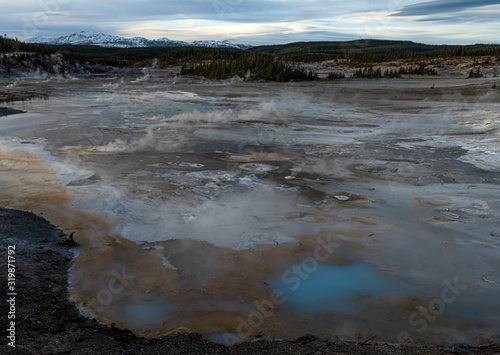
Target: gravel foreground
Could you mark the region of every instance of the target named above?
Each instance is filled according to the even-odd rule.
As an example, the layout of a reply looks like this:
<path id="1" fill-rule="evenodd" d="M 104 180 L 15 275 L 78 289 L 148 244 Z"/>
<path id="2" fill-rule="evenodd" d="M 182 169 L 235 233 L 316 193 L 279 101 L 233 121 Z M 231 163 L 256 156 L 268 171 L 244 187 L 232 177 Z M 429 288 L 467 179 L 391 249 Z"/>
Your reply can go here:
<path id="1" fill-rule="evenodd" d="M 242 343 L 229 347 L 213 343 L 204 339 L 200 334 L 190 333 L 182 333 L 150 339 L 138 337 L 129 331 L 105 326 L 92 319 L 82 316 L 76 306 L 68 300 L 68 271 L 73 258 L 73 253 L 64 232 L 43 218 L 32 213 L 10 209 L 0 208 L 0 253 L 2 259 L 1 288 L 2 345 L 0 343 L 0 353 L 5 354 L 478 354 L 500 354 L 500 345 L 492 345 L 477 347 L 466 345 L 444 346 L 420 346 L 378 343 L 376 338 L 356 344 L 340 344 L 321 341 L 311 336 L 306 336 L 293 341 L 268 341 L 262 340 Z M 8 250 L 13 250 L 15 246 L 15 261 L 10 263 L 15 265 L 15 310 L 10 303 L 7 275 Z M 12 318 L 8 319 L 11 314 L 15 314 L 15 339 L 9 337 Z M 13 339 L 15 347 L 9 346 Z"/>

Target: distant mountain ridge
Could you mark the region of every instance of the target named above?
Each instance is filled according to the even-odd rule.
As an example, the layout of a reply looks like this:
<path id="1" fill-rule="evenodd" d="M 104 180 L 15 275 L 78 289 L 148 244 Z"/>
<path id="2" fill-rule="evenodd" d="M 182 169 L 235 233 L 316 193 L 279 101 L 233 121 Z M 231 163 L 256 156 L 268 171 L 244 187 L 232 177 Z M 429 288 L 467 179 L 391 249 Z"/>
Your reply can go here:
<path id="1" fill-rule="evenodd" d="M 50 45 L 69 45 L 82 46 L 87 45 L 114 48 L 133 48 L 156 47 L 180 47 L 184 46 L 197 47 L 205 47 L 235 49 L 247 49 L 253 47 L 245 44 L 236 44 L 226 40 L 221 41 L 207 40 L 199 40 L 191 42 L 180 41 L 176 41 L 165 38 L 150 40 L 143 37 L 138 37 L 128 38 L 100 33 L 96 33 L 85 31 L 80 31 L 64 36 L 53 38 L 48 38 L 41 36 L 31 38 L 25 41 L 27 43 L 34 43 Z"/>

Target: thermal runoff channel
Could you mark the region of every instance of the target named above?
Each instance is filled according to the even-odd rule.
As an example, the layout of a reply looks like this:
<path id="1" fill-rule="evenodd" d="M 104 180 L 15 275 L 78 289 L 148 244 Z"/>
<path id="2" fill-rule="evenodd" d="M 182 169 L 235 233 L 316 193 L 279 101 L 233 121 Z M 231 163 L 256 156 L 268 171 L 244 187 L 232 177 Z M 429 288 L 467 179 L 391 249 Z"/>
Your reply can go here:
<path id="1" fill-rule="evenodd" d="M 295 338 L 309 333 L 328 340 L 352 341 L 376 333 L 378 340 L 391 341 L 488 343 L 500 330 L 499 289 L 494 278 L 499 268 L 500 202 L 499 95 L 465 88 L 462 80 L 436 79 L 434 92 L 426 81 L 348 81 L 312 84 L 253 83 L 234 80 L 214 82 L 163 76 L 150 72 L 129 76 L 103 76 L 85 79 L 35 82 L 51 93 L 50 99 L 16 102 L 15 107 L 28 113 L 0 117 L 1 205 L 40 213 L 75 237 L 79 245 L 70 274 L 70 297 L 86 315 L 151 338 L 180 330 L 201 332 L 210 339 L 227 344 L 251 338 Z M 33 84 L 29 79 L 13 82 L 13 87 Z"/>

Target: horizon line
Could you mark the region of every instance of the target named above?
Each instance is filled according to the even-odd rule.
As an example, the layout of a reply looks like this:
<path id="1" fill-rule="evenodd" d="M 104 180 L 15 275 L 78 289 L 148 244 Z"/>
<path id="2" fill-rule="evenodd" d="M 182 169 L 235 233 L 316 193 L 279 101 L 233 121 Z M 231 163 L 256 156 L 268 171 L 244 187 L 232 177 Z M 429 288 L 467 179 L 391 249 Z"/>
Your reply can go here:
<path id="1" fill-rule="evenodd" d="M 333 42 L 344 43 L 360 41 L 382 41 L 403 42 L 407 42 L 432 46 L 460 46 L 483 45 L 489 45 L 500 46 L 500 43 L 496 43 L 478 42 L 472 43 L 450 44 L 444 43 L 438 44 L 434 44 L 422 42 L 418 42 L 410 40 L 398 39 L 372 38 L 357 38 L 359 39 L 345 40 L 304 40 L 280 43 L 266 44 L 251 45 L 241 42 L 236 42 L 233 40 L 228 39 L 216 40 L 193 40 L 190 42 L 199 41 L 217 41 L 219 42 L 228 41 L 234 44 L 247 45 L 250 47 L 257 47 L 274 46 L 287 45 L 297 43 L 331 43 Z M 27 40 L 40 37 L 47 39 L 55 39 L 79 33 L 85 32 L 92 35 L 96 35 L 100 34 L 108 36 L 120 37 L 127 40 L 135 38 L 142 38 L 151 41 L 166 39 L 175 42 L 188 42 L 184 40 L 177 40 L 165 37 L 150 39 L 146 37 L 142 36 L 125 37 L 123 36 L 101 32 L 90 31 L 86 30 L 82 30 L 70 33 L 65 35 L 53 36 L 38 35 L 20 41 L 26 43 Z"/>

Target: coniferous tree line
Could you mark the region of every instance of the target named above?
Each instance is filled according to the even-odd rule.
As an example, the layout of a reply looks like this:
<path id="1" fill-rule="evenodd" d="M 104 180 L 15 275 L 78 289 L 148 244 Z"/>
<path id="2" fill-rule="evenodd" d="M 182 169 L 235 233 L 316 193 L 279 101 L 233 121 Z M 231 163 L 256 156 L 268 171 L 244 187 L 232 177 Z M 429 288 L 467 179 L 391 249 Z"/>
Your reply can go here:
<path id="1" fill-rule="evenodd" d="M 224 79 L 236 76 L 249 80 L 272 80 L 277 82 L 295 80 L 314 80 L 318 78 L 318 74 L 310 70 L 308 71 L 299 65 L 286 63 L 276 57 L 269 55 L 244 51 L 232 52 L 229 58 L 222 58 L 214 56 L 214 59 L 207 59 L 207 63 L 201 64 L 193 64 L 189 66 L 183 66 L 181 69 L 181 75 L 190 75 L 201 76 L 211 79 Z"/>
<path id="2" fill-rule="evenodd" d="M 175 64 L 182 63 L 186 61 L 194 60 L 198 61 L 203 60 L 211 61 L 222 60 L 233 60 L 237 59 L 241 51 L 235 50 L 222 49 L 207 47 L 181 47 L 179 48 L 172 48 L 166 53 L 159 55 L 158 60 L 165 63 L 170 64 Z"/>
<path id="3" fill-rule="evenodd" d="M 96 63 L 107 65 L 112 65 L 117 63 L 109 58 L 95 58 L 91 58 L 83 54 L 75 53 L 63 48 L 48 46 L 40 44 L 27 44 L 18 40 L 0 36 L 0 50 L 3 54 L 2 58 L 6 60 L 8 52 L 10 58 L 16 61 L 20 61 L 31 60 L 36 62 L 40 62 L 42 57 L 59 53 L 66 59 L 76 61 Z"/>
<path id="4" fill-rule="evenodd" d="M 353 63 L 366 63 L 370 62 L 375 63 L 394 61 L 403 59 L 420 60 L 450 57 L 465 57 L 500 56 L 500 47 L 493 48 L 473 49 L 465 47 L 458 47 L 457 49 L 445 51 L 441 50 L 426 52 L 395 52 L 382 54 L 365 52 L 342 53 L 338 59 L 347 59 Z"/>
<path id="5" fill-rule="evenodd" d="M 42 55 L 51 54 L 55 53 L 56 51 L 43 45 L 39 44 L 28 44 L 21 42 L 16 39 L 11 39 L 4 36 L 0 36 L 0 52 L 19 52 L 21 53 L 26 52 L 33 53 L 38 55 Z"/>
<path id="6" fill-rule="evenodd" d="M 328 77 L 327 75 L 327 80 L 334 80 L 343 79 L 345 78 L 345 74 L 342 72 L 331 72 L 333 73 L 329 73 Z"/>
<path id="7" fill-rule="evenodd" d="M 366 68 L 362 69 L 361 68 L 353 73 L 353 78 L 360 78 L 377 79 L 382 78 L 382 70 L 379 68 L 374 70 L 373 67 L 364 67 Z"/>
<path id="8" fill-rule="evenodd" d="M 476 71 L 472 70 L 469 72 L 468 77 L 469 78 L 479 78 L 483 77 L 483 73 L 481 72 L 479 66 Z"/>
<path id="9" fill-rule="evenodd" d="M 402 74 L 419 75 L 438 75 L 435 69 L 428 68 L 422 64 L 418 68 L 408 67 L 402 67 L 398 70 L 394 69 L 386 69 L 382 74 L 382 70 L 379 68 L 374 70 L 372 66 L 356 70 L 352 75 L 353 78 L 366 78 L 370 79 L 387 78 L 400 78 Z"/>
<path id="10" fill-rule="evenodd" d="M 401 67 L 399 70 L 399 74 L 420 75 L 438 75 L 437 70 L 431 68 L 427 68 L 425 64 L 421 63 L 417 68 L 409 67 Z"/>
<path id="11" fill-rule="evenodd" d="M 408 42 L 403 42 L 385 43 L 388 41 L 366 40 L 351 42 L 299 43 L 284 45 L 258 47 L 252 50 L 264 53 L 272 53 L 288 61 L 305 62 L 316 62 L 330 60 L 345 60 L 352 65 L 361 65 L 367 63 L 377 63 L 400 60 L 430 60 L 435 58 L 456 57 L 475 57 L 488 56 L 500 58 L 500 47 L 496 45 L 444 46 L 438 46 L 426 45 Z"/>
<path id="12" fill-rule="evenodd" d="M 400 75 L 399 71 L 391 69 L 392 70 L 386 69 L 383 75 L 386 78 L 399 78 L 401 77 L 401 73 Z"/>

